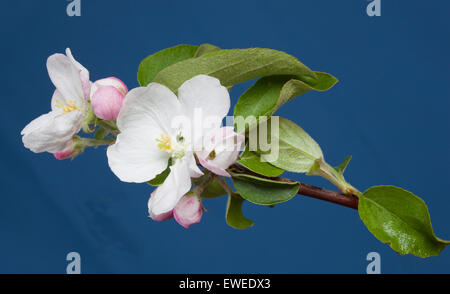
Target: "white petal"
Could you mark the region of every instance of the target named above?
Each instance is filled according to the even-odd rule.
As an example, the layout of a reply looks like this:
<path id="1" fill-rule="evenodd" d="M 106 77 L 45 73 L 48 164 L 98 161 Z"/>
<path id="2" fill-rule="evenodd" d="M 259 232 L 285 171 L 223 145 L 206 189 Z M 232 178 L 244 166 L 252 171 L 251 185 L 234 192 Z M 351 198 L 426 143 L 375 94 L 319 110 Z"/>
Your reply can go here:
<path id="1" fill-rule="evenodd" d="M 70 100 L 74 102 L 80 106 L 85 104 L 84 93 L 79 72 L 77 68 L 72 62 L 69 57 L 61 54 L 54 54 L 48 58 L 47 63 L 47 67 L 50 78 L 55 86 L 61 94 L 66 100 Z"/>
<path id="2" fill-rule="evenodd" d="M 228 113 L 230 106 L 230 97 L 226 88 L 221 85 L 219 79 L 205 75 L 198 75 L 182 84 L 178 91 L 178 96 L 184 110 L 194 123 L 193 127 L 193 142 L 195 142 L 205 134 L 213 129 L 219 128 L 223 119 Z"/>
<path id="3" fill-rule="evenodd" d="M 184 160 L 185 160 L 187 164 L 189 169 L 190 177 L 197 178 L 205 174 L 203 173 L 198 167 L 193 153 L 189 153 L 185 155 Z"/>
<path id="4" fill-rule="evenodd" d="M 159 150 L 157 146 L 156 135 L 142 126 L 142 128 L 133 130 L 129 129 L 125 132 L 119 134 L 114 145 L 110 146 L 107 151 L 108 163 L 111 169 L 114 173 L 121 181 L 128 182 L 142 183 L 151 180 L 157 175 L 164 171 L 167 167 L 170 154 Z"/>
<path id="5" fill-rule="evenodd" d="M 126 95 L 123 106 L 117 119 L 117 126 L 121 132 L 127 132 L 128 129 L 140 129 L 142 126 L 152 130 L 157 130 L 161 132 L 158 137 L 163 134 L 171 135 L 175 132 L 171 128 L 173 118 L 179 116 L 181 113 L 181 106 L 175 94 L 166 87 L 156 83 L 152 83 L 145 87 L 140 87 L 132 90 Z"/>
<path id="6" fill-rule="evenodd" d="M 82 85 L 84 97 L 87 101 L 90 97 L 91 87 L 92 84 L 90 80 L 90 75 L 88 70 L 77 61 L 75 59 L 72 54 L 70 49 L 68 47 L 66 50 L 66 54 L 72 63 L 78 70 Z"/>
<path id="7" fill-rule="evenodd" d="M 170 127 L 170 122 L 172 117 L 180 114 L 180 105 L 175 95 L 167 87 L 153 83 L 146 87 L 137 88 L 129 92 L 125 98 L 124 103 L 118 117 L 117 122 L 118 127 L 121 132 L 118 136 L 115 144 L 109 147 L 107 152 L 109 165 L 112 170 L 121 181 L 139 183 L 149 181 L 166 169 L 170 155 L 166 152 L 159 150 L 157 139 L 160 139 L 163 134 L 171 136 L 174 132 Z"/>
<path id="8" fill-rule="evenodd" d="M 155 215 L 159 215 L 171 211 L 182 197 L 190 190 L 191 186 L 191 179 L 190 179 L 188 167 L 186 162 L 182 160 L 177 160 L 174 165 L 170 167 L 170 173 L 162 185 L 155 190 L 153 195 L 150 199 L 148 203 L 149 213 Z"/>
<path id="9" fill-rule="evenodd" d="M 57 90 L 55 90 L 51 101 L 51 110 L 62 114 L 63 110 L 61 107 L 58 107 L 56 106 L 62 104 L 60 103 L 65 103 L 65 100 L 61 93 Z"/>
<path id="10" fill-rule="evenodd" d="M 37 118 L 31 122 L 22 130 L 21 134 L 23 135 L 22 140 L 26 148 L 27 148 L 36 153 L 45 152 L 55 153 L 63 150 L 67 144 L 80 129 L 83 118 L 83 114 L 79 111 L 75 111 L 65 114 L 52 111 Z"/>
<path id="11" fill-rule="evenodd" d="M 81 74 L 89 79 L 89 71 L 77 61 L 76 61 L 71 52 L 70 48 L 67 48 L 66 51 L 66 55 L 70 60 L 75 67 L 79 70 Z"/>

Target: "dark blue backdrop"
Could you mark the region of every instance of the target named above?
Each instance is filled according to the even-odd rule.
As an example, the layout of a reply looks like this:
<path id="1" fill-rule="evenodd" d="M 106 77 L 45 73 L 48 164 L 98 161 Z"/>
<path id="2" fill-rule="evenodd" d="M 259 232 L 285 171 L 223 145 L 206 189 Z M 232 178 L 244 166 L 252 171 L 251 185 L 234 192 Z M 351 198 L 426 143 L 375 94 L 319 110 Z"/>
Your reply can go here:
<path id="1" fill-rule="evenodd" d="M 137 86 L 136 73 L 139 62 L 149 54 L 180 43 L 197 44 L 208 42 L 224 48 L 268 47 L 289 52 L 315 70 L 331 72 L 340 79 L 339 84 L 327 93 L 309 93 L 285 106 L 279 113 L 302 125 L 321 145 L 330 163 L 336 164 L 350 154 L 354 157 L 346 175 L 350 182 L 362 190 L 377 184 L 394 184 L 415 192 L 428 203 L 437 236 L 450 239 L 450 196 L 448 190 L 450 155 L 449 125 L 450 30 L 449 21 L 450 3 L 446 1 L 382 1 L 382 17 L 369 18 L 365 13 L 367 0 L 345 1 L 261 1 L 160 1 L 150 0 L 118 1 L 82 0 L 82 16 L 69 18 L 66 14 L 67 0 L 33 1 L 17 0 L 3 3 L 0 15 L 1 45 L 0 51 L 1 67 L 0 134 L 1 138 L 0 272 L 65 273 L 67 252 L 74 251 L 81 253 L 83 273 L 238 273 L 365 273 L 366 255 L 372 251 L 380 252 L 383 273 L 449 272 L 450 249 L 445 250 L 440 257 L 425 259 L 399 255 L 373 237 L 363 225 L 355 211 L 312 199 L 298 197 L 273 209 L 249 205 L 245 205 L 245 214 L 256 222 L 255 226 L 245 231 L 230 229 L 224 222 L 225 198 L 206 201 L 208 211 L 201 223 L 186 230 L 174 222 L 156 223 L 147 218 L 147 201 L 151 191 L 150 186 L 122 183 L 109 170 L 104 150 L 89 150 L 72 162 L 54 160 L 50 154 L 33 154 L 22 146 L 20 131 L 32 119 L 49 111 L 53 87 L 46 72 L 45 61 L 49 55 L 71 47 L 76 58 L 90 70 L 92 79 L 114 75 L 125 81 L 131 89 Z M 322 179 L 294 176 L 298 180 L 329 187 Z M 231 92 L 234 103 L 244 87 L 237 87 Z"/>

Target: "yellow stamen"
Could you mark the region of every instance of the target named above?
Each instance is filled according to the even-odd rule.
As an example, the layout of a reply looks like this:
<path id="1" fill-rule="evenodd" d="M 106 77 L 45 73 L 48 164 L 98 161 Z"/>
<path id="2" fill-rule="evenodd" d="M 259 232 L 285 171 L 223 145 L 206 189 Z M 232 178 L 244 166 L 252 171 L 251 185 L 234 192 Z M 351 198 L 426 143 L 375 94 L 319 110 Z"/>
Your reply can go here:
<path id="1" fill-rule="evenodd" d="M 64 105 L 60 100 L 56 100 L 56 102 L 55 106 L 62 109 L 63 110 L 63 114 L 65 114 L 75 110 L 78 110 L 78 108 L 73 101 L 67 100 L 66 100 Z"/>
<path id="2" fill-rule="evenodd" d="M 156 139 L 157 142 L 159 142 L 157 146 L 162 151 L 170 152 L 172 149 L 172 142 L 170 136 L 163 134 L 161 135 L 161 139 Z"/>

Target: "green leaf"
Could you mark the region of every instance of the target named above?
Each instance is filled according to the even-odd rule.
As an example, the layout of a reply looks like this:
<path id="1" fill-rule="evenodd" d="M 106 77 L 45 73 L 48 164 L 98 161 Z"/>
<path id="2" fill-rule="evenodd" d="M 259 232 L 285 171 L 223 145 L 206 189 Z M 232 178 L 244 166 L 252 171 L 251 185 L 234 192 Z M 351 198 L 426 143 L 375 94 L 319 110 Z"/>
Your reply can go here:
<path id="1" fill-rule="evenodd" d="M 143 60 L 139 66 L 138 75 L 138 81 L 141 86 L 147 86 L 155 77 L 160 71 L 169 66 L 181 61 L 194 57 L 196 53 L 200 46 L 195 46 L 182 44 L 177 46 L 168 48 L 151 55 L 147 57 Z"/>
<path id="2" fill-rule="evenodd" d="M 281 106 L 294 98 L 303 94 L 311 90 L 322 91 L 327 90 L 333 86 L 337 81 L 337 79 L 329 74 L 316 72 L 318 81 L 312 80 L 316 84 L 310 85 L 294 77 L 296 76 L 273 76 L 265 77 L 260 79 L 240 97 L 234 109 L 235 122 L 237 117 L 240 117 L 244 119 L 250 116 L 258 118 L 261 116 L 272 116 Z M 242 132 L 243 128 L 238 128 L 238 132 Z M 253 126 L 249 125 L 250 129 Z"/>
<path id="3" fill-rule="evenodd" d="M 99 140 L 103 140 L 109 133 L 109 131 L 108 131 L 102 127 L 99 127 L 94 135 L 94 139 Z"/>
<path id="4" fill-rule="evenodd" d="M 293 172 L 304 173 L 309 172 L 317 160 L 323 157 L 322 151 L 319 145 L 300 127 L 294 123 L 284 118 L 279 117 L 279 132 L 270 129 L 275 128 L 273 122 L 266 124 L 271 126 L 267 128 L 269 132 L 268 138 L 271 146 L 271 153 L 261 153 L 261 158 L 273 165 L 284 170 Z M 276 142 L 278 142 L 278 154 L 276 151 Z M 264 127 L 265 122 L 258 127 Z"/>
<path id="5" fill-rule="evenodd" d="M 248 151 L 248 144 L 243 153 L 242 153 L 238 162 L 240 164 L 252 171 L 259 174 L 269 177 L 276 177 L 282 174 L 284 170 L 274 166 L 267 162 L 263 162 L 260 157 L 259 153 Z"/>
<path id="6" fill-rule="evenodd" d="M 170 163 L 166 170 L 159 174 L 153 179 L 146 183 L 152 186 L 158 186 L 164 183 L 165 179 L 166 179 L 170 172 Z"/>
<path id="7" fill-rule="evenodd" d="M 410 254 L 421 257 L 437 256 L 450 242 L 437 238 L 434 234 L 427 206 L 424 201 L 410 192 L 394 186 L 376 186 L 369 189 L 360 195 L 359 204 L 359 213 L 362 220 L 372 234 L 381 241 L 390 245 L 393 249 L 401 254 Z"/>
<path id="8" fill-rule="evenodd" d="M 320 84 L 315 73 L 303 64 L 296 58 L 286 53 L 272 49 L 258 48 L 252 48 L 248 49 L 236 49 L 222 50 L 207 54 L 197 58 L 187 59 L 172 65 L 159 72 L 154 81 L 165 85 L 176 93 L 181 84 L 187 80 L 197 75 L 202 74 L 210 75 L 219 79 L 223 86 L 227 87 L 260 77 L 276 75 L 294 75 L 311 82 Z"/>
<path id="9" fill-rule="evenodd" d="M 344 174 L 345 171 L 352 158 L 352 156 L 347 156 L 342 163 L 338 166 L 334 168 L 339 174 Z"/>
<path id="10" fill-rule="evenodd" d="M 228 225 L 234 228 L 239 229 L 245 229 L 254 225 L 254 222 L 248 219 L 243 215 L 242 210 L 242 205 L 245 200 L 238 195 L 229 195 L 227 204 L 226 213 L 226 221 Z"/>
<path id="11" fill-rule="evenodd" d="M 197 50 L 194 56 L 196 58 L 209 53 L 215 52 L 221 50 L 219 47 L 206 43 L 201 45 L 200 45 Z"/>
<path id="12" fill-rule="evenodd" d="M 223 188 L 221 184 L 215 179 L 205 188 L 206 189 L 202 192 L 201 197 L 206 198 L 214 198 L 222 196 L 226 194 L 228 193 L 223 189 Z"/>
<path id="13" fill-rule="evenodd" d="M 245 199 L 253 203 L 261 205 L 273 205 L 279 203 L 285 202 L 293 198 L 298 192 L 300 185 L 298 182 L 286 182 L 278 181 L 275 179 L 268 179 L 246 174 L 239 174 L 231 173 L 234 186 L 237 192 Z"/>

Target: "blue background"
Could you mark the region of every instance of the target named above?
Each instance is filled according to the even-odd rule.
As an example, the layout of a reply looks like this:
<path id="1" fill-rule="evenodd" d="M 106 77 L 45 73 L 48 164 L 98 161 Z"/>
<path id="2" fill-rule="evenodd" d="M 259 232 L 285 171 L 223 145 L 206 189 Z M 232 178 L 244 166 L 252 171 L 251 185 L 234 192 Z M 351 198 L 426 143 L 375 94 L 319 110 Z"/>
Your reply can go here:
<path id="1" fill-rule="evenodd" d="M 1 136 L 0 273 L 65 273 L 67 253 L 73 251 L 81 253 L 83 273 L 365 273 L 367 253 L 374 251 L 381 253 L 382 273 L 427 273 L 450 272 L 450 249 L 445 250 L 440 257 L 425 259 L 399 255 L 373 237 L 360 221 L 356 211 L 301 196 L 274 208 L 246 205 L 244 213 L 256 223 L 252 229 L 240 231 L 227 227 L 224 220 L 226 198 L 205 201 L 208 212 L 200 223 L 187 230 L 172 221 L 157 224 L 147 217 L 147 202 L 151 189 L 148 185 L 121 183 L 108 168 L 104 149 L 90 149 L 73 161 L 56 161 L 51 154 L 34 154 L 22 146 L 20 131 L 32 119 L 49 111 L 53 87 L 46 72 L 45 63 L 47 56 L 70 47 L 78 60 L 90 70 L 92 80 L 113 75 L 125 81 L 130 88 L 137 87 L 136 74 L 139 62 L 149 54 L 180 43 L 197 44 L 207 42 L 226 48 L 266 47 L 287 51 L 315 70 L 331 72 L 340 79 L 340 83 L 327 93 L 309 93 L 289 103 L 278 112 L 301 125 L 321 144 L 329 163 L 338 164 L 349 154 L 353 155 L 353 161 L 347 171 L 348 180 L 362 191 L 373 185 L 392 184 L 413 191 L 428 203 L 437 236 L 450 239 L 450 197 L 447 186 L 449 179 L 449 106 L 450 48 L 449 1 L 382 1 L 382 16 L 370 18 L 365 12 L 368 1 L 298 1 L 209 1 L 118 1 L 82 0 L 82 17 L 66 16 L 67 0 L 33 1 L 17 0 L 3 3 L 0 15 L 1 45 L 0 51 L 1 69 L 0 132 Z M 331 188 L 323 179 L 291 174 L 294 179 Z M 234 104 L 241 92 L 252 83 L 247 83 L 231 91 Z"/>

